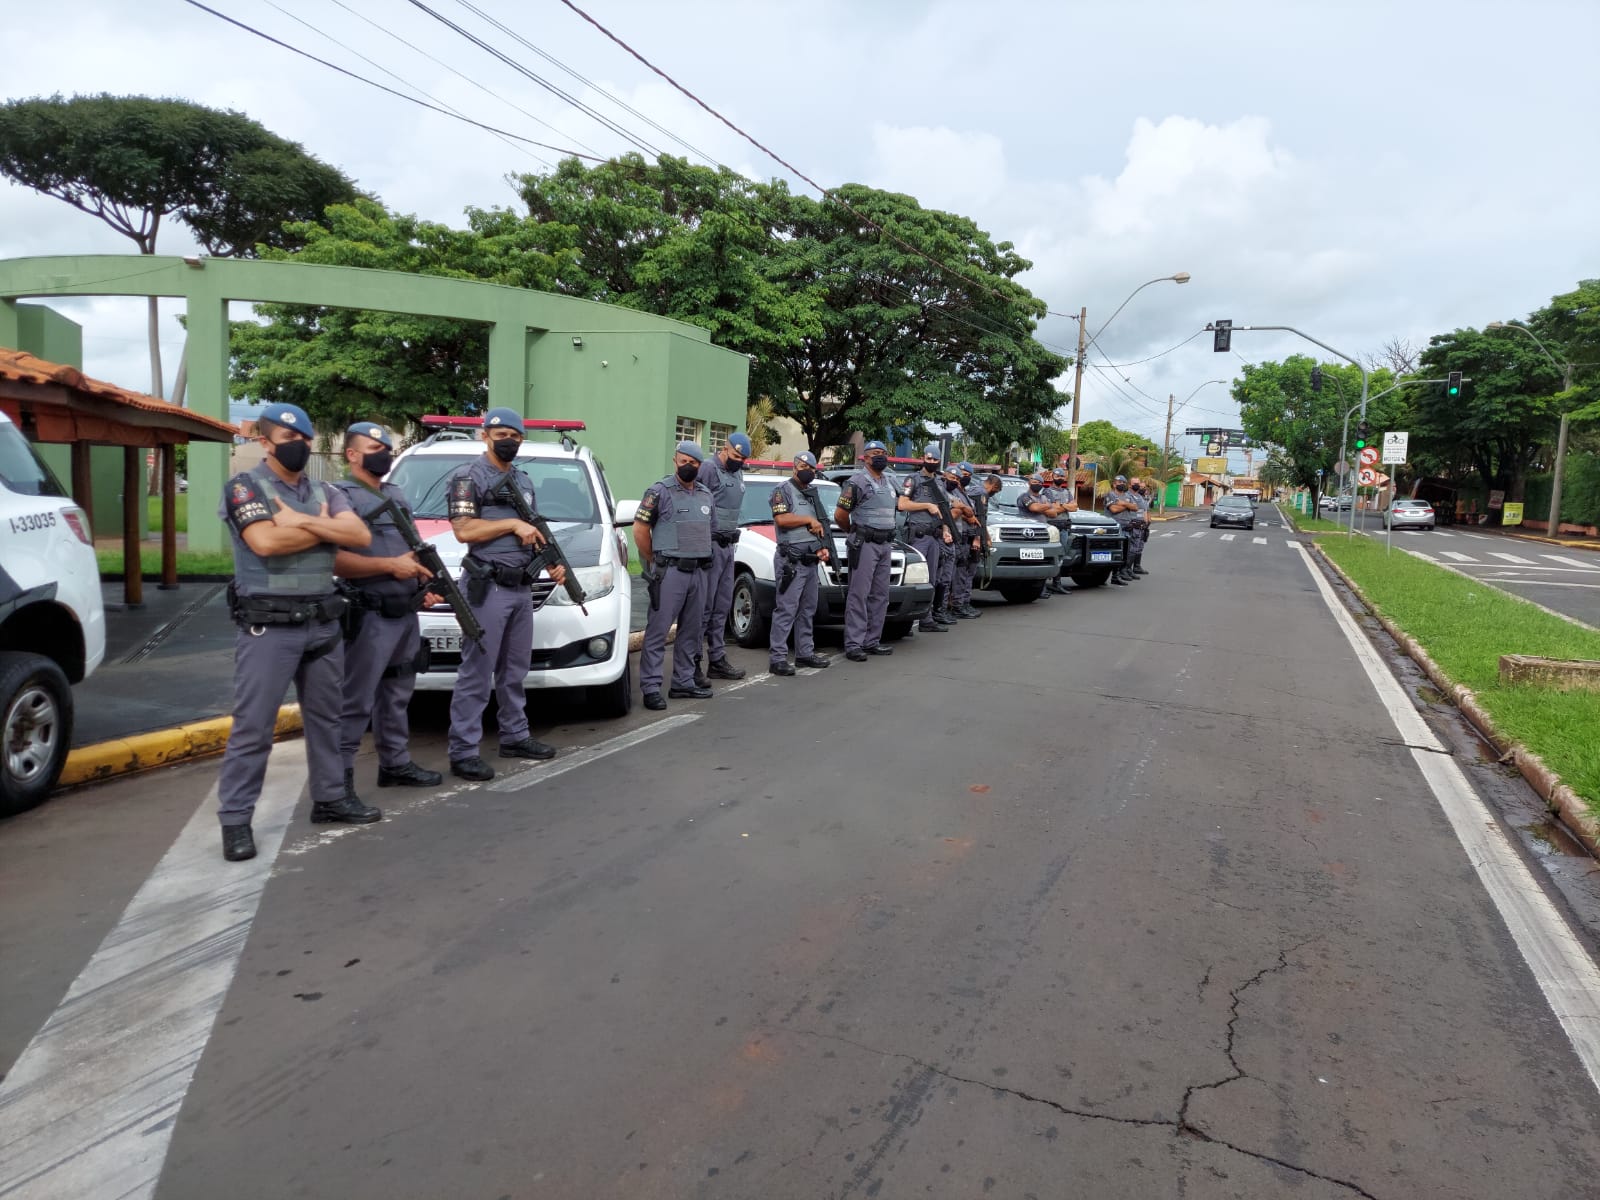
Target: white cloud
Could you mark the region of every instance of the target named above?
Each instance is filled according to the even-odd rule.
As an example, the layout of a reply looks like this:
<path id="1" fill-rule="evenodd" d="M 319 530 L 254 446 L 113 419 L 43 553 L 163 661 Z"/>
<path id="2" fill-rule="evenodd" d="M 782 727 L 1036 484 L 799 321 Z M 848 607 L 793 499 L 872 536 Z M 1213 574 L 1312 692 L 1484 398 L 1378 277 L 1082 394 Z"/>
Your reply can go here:
<path id="1" fill-rule="evenodd" d="M 874 165 L 867 180 L 874 186 L 915 196 L 923 206 L 964 214 L 988 204 L 1006 188 L 1006 160 L 1003 144 L 997 136 L 984 132 L 959 132 L 946 127 L 897 127 L 879 122 L 872 127 Z"/>

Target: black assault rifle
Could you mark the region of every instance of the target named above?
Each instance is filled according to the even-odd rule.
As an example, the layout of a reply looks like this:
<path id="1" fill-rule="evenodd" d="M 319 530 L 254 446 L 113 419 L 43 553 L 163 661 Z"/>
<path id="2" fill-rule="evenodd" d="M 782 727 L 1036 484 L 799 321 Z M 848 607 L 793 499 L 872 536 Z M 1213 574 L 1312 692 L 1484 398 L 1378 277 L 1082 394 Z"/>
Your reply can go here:
<path id="1" fill-rule="evenodd" d="M 454 613 L 464 636 L 480 645 L 485 632 L 463 594 L 444 566 L 437 547 L 422 538 L 409 513 L 395 499 L 386 497 L 374 515 L 387 511 L 401 536 L 418 562 L 431 573 L 432 578 L 425 583 L 418 594 L 418 599 L 430 592 L 442 597 Z"/>
<path id="2" fill-rule="evenodd" d="M 530 574 L 535 575 L 542 569 L 558 566 L 565 570 L 563 587 L 574 604 L 587 616 L 587 594 L 577 579 L 576 572 L 564 553 L 547 520 L 533 510 L 520 489 L 514 485 L 513 472 L 508 472 L 507 477 L 490 492 L 486 499 L 502 499 L 516 511 L 519 519 L 534 527 L 544 540 L 544 545 L 529 567 Z"/>

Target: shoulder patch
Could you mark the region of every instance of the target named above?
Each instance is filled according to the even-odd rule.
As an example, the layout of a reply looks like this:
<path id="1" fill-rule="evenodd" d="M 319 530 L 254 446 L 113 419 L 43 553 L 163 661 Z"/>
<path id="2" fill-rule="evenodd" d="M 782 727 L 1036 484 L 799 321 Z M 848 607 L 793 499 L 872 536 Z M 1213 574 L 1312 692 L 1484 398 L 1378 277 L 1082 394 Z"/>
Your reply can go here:
<path id="1" fill-rule="evenodd" d="M 265 495 L 259 485 L 248 475 L 240 475 L 233 478 L 226 487 L 226 505 L 228 519 L 235 529 L 241 531 L 248 525 L 261 521 L 271 521 L 273 515 Z"/>
<path id="2" fill-rule="evenodd" d="M 452 478 L 449 491 L 449 518 L 454 519 L 479 517 L 481 511 L 481 500 L 476 484 L 469 474 L 463 473 Z"/>

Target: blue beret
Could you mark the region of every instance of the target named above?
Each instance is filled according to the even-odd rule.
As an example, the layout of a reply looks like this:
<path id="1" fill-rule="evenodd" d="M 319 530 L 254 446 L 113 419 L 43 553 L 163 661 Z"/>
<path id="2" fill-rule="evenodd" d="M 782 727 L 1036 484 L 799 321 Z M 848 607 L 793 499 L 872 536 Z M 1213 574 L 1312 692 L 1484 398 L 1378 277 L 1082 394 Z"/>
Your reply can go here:
<path id="1" fill-rule="evenodd" d="M 521 436 L 524 432 L 523 415 L 508 407 L 496 407 L 488 411 L 483 418 L 483 428 L 509 427 L 513 429 Z"/>
<path id="2" fill-rule="evenodd" d="M 803 466 L 815 467 L 818 461 L 810 451 L 802 451 L 797 453 L 793 457 L 793 462 L 796 467 Z"/>
<path id="3" fill-rule="evenodd" d="M 301 407 L 287 403 L 275 402 L 265 405 L 257 419 L 258 424 L 264 423 L 282 426 L 309 437 L 313 436 L 314 431 L 311 419 Z"/>
<path id="4" fill-rule="evenodd" d="M 676 447 L 675 453 L 689 456 L 697 462 L 703 462 L 706 456 L 702 448 L 695 442 L 686 440 L 678 443 Z"/>
<path id="5" fill-rule="evenodd" d="M 1127 482 L 1127 477 L 1123 475 L 1117 475 L 1114 480 L 1114 482 Z"/>
<path id="6" fill-rule="evenodd" d="M 941 451 L 941 446 L 937 443 L 928 443 L 923 448 L 923 457 L 931 456 L 936 457 L 940 457 Z"/>
<path id="7" fill-rule="evenodd" d="M 875 439 L 865 442 L 863 449 L 864 452 L 870 452 L 875 450 L 887 452 L 887 446 L 880 440 Z"/>
<path id="8" fill-rule="evenodd" d="M 390 433 L 382 426 L 374 423 L 364 422 L 358 422 L 349 426 L 346 432 L 346 436 L 357 435 L 368 437 L 379 442 L 386 448 L 393 449 L 393 443 Z"/>
<path id="9" fill-rule="evenodd" d="M 960 472 L 964 474 L 973 474 L 973 467 L 971 463 L 963 460 L 959 465 Z"/>
<path id="10" fill-rule="evenodd" d="M 752 446 L 750 440 L 744 432 L 733 432 L 727 439 L 728 445 L 742 456 L 749 456 L 752 452 Z"/>
<path id="11" fill-rule="evenodd" d="M 1039 473 L 1035 472 L 1027 476 L 1027 482 L 1032 483 L 1043 483 L 1043 476 Z"/>

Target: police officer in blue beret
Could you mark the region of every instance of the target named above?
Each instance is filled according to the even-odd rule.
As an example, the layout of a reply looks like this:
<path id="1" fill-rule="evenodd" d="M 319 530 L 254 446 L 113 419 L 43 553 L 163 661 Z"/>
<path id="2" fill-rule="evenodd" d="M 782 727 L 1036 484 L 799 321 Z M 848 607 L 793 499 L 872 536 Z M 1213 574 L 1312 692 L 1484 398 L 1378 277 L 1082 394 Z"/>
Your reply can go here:
<path id="1" fill-rule="evenodd" d="M 341 491 L 306 477 L 314 430 L 306 411 L 292 404 L 270 403 L 256 420 L 266 458 L 260 465 L 227 481 L 218 514 L 229 525 L 236 574 L 227 594 L 236 634 L 233 723 L 218 777 L 223 858 L 235 862 L 256 856 L 251 821 L 263 784 L 279 711 L 291 681 L 295 684 L 303 718 L 313 822 L 371 823 L 382 815 L 345 791 L 339 746 L 345 644 L 340 623 L 346 607 L 334 581 L 335 556 L 342 549 L 366 548 L 372 537 Z"/>
<path id="2" fill-rule="evenodd" d="M 347 585 L 346 595 L 354 610 L 347 621 L 341 747 L 346 793 L 355 796 L 353 761 L 369 722 L 379 763 L 377 786 L 435 787 L 443 781 L 440 773 L 420 767 L 410 759 L 408 711 L 422 645 L 416 611 L 427 600 L 426 583 L 431 573 L 416 560 L 387 505 L 393 503 L 409 516 L 412 512 L 402 489 L 384 480 L 394 464 L 394 446 L 389 430 L 374 422 L 356 422 L 346 430 L 343 452 L 350 478 L 335 485 L 372 532 L 372 541 L 366 548 L 338 551 L 334 571 Z"/>
<path id="3" fill-rule="evenodd" d="M 532 585 L 537 571 L 533 563 L 545 541 L 535 526 L 522 521 L 505 490 L 516 487 L 530 508 L 537 510 L 534 484 L 515 462 L 525 436 L 522 414 L 501 406 L 486 412 L 480 435 L 486 446 L 483 455 L 452 473 L 448 483 L 449 511 L 453 535 L 468 548 L 462 563 L 464 594 L 485 634 L 481 641 L 463 639 L 461 661 L 451 702 L 448 750 L 452 774 L 471 780 L 491 780 L 496 772 L 480 757 L 484 712 L 492 690 L 498 702 L 499 755 L 503 758 L 550 759 L 556 749 L 531 737 L 526 714 L 525 680 L 531 665 L 533 626 Z M 558 587 L 565 581 L 564 569 L 552 566 L 548 572 Z"/>
<path id="4" fill-rule="evenodd" d="M 670 698 L 706 699 L 714 695 L 711 688 L 694 680 L 694 661 L 702 631 L 706 578 L 711 568 L 718 524 L 712 491 L 698 478 L 707 455 L 697 443 L 685 440 L 676 444 L 673 473 L 647 488 L 634 520 L 634 538 L 644 566 L 651 600 L 640 660 L 640 683 L 645 707 L 656 711 L 667 707 L 661 693 L 666 640 L 671 625 L 676 621 L 678 632 L 674 647 L 672 681 L 667 693 Z"/>
<path id="5" fill-rule="evenodd" d="M 698 646 L 695 657 L 695 684 L 707 687 L 710 678 L 736 680 L 744 677 L 746 671 L 731 664 L 726 657 L 725 634 L 731 608 L 735 571 L 736 547 L 740 537 L 740 510 L 746 493 L 742 474 L 745 460 L 751 453 L 751 441 L 745 433 L 736 431 L 729 435 L 725 447 L 702 462 L 698 477 L 712 492 L 717 519 L 712 565 L 705 581 L 706 592 L 703 621 L 703 640 L 709 671 L 702 672 Z"/>
<path id="6" fill-rule="evenodd" d="M 1111 583 L 1124 586 L 1134 581 L 1136 577 L 1133 571 L 1137 548 L 1141 545 L 1139 527 L 1142 511 L 1130 493 L 1128 480 L 1124 475 L 1119 475 L 1114 478 L 1112 490 L 1107 499 L 1106 511 L 1117 523 L 1128 537 L 1127 560 L 1111 577 Z"/>
<path id="7" fill-rule="evenodd" d="M 929 443 L 924 446 L 921 471 L 908 477 L 901 487 L 901 509 L 907 512 L 907 531 L 913 546 L 928 563 L 930 582 L 934 584 L 934 599 L 929 612 L 918 622 L 920 632 L 946 632 L 955 622 L 945 612 L 948 585 L 953 567 L 957 534 L 944 522 L 940 502 L 948 500 L 940 475 L 941 448 L 938 443 Z"/>
<path id="8" fill-rule="evenodd" d="M 845 658 L 862 663 L 870 656 L 892 656 L 893 649 L 880 643 L 887 611 L 897 516 L 909 503 L 899 496 L 896 482 L 886 475 L 888 460 L 886 444 L 874 438 L 863 445 L 863 466 L 843 484 L 833 520 L 847 534 L 848 566 L 845 629 Z"/>
<path id="9" fill-rule="evenodd" d="M 827 668 L 832 660 L 815 652 L 813 629 L 818 597 L 818 564 L 830 561 L 829 522 L 815 489 L 817 458 L 807 450 L 794 455 L 792 476 L 773 489 L 770 496 L 777 546 L 777 591 L 769 638 L 770 670 L 773 675 L 794 676 L 797 667 Z M 795 666 L 788 662 L 788 649 L 791 633 L 795 648 Z"/>

